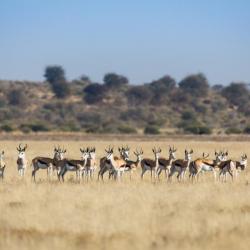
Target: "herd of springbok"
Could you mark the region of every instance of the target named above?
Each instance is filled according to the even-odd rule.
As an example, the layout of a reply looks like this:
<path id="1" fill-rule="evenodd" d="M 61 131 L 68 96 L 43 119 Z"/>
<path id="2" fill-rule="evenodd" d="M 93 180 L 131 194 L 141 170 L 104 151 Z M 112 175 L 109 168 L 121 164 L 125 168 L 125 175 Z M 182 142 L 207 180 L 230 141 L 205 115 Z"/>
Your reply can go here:
<path id="1" fill-rule="evenodd" d="M 234 180 L 237 176 L 239 172 L 243 171 L 247 166 L 247 154 L 242 154 L 240 161 L 235 161 L 228 158 L 228 151 L 215 151 L 215 159 L 209 159 L 209 155 L 204 153 L 199 159 L 192 160 L 193 149 L 184 151 L 184 159 L 176 159 L 175 153 L 177 149 L 173 147 L 169 147 L 169 153 L 168 158 L 160 157 L 161 149 L 152 148 L 154 158 L 143 158 L 143 149 L 134 151 L 136 157 L 136 161 L 130 160 L 130 147 L 118 147 L 119 156 L 114 156 L 114 149 L 110 147 L 106 150 L 106 155 L 99 160 L 98 181 L 101 177 L 102 181 L 106 171 L 109 175 L 109 179 L 120 180 L 125 172 L 129 173 L 131 179 L 133 173 L 141 166 L 141 179 L 143 179 L 145 173 L 150 170 L 151 180 L 155 180 L 160 179 L 161 172 L 164 172 L 167 180 L 171 181 L 173 176 L 177 174 L 177 179 L 180 183 L 185 180 L 186 173 L 189 173 L 189 179 L 193 181 L 198 179 L 200 174 L 208 171 L 213 172 L 216 181 L 218 172 L 218 179 L 225 182 L 228 174 Z M 35 157 L 31 162 L 33 180 L 36 181 L 36 174 L 38 170 L 47 170 L 48 180 L 56 172 L 59 181 L 64 181 L 65 174 L 69 171 L 75 172 L 77 181 L 93 179 L 95 170 L 97 169 L 98 164 L 96 160 L 96 151 L 94 147 L 80 148 L 81 159 L 70 159 L 65 157 L 66 150 L 58 146 L 54 148 L 54 158 L 44 157 Z M 20 143 L 17 149 L 18 153 L 17 162 L 17 167 L 18 173 L 22 178 L 28 165 L 26 157 L 27 144 L 23 147 Z M 6 166 L 4 159 L 4 150 L 0 154 L 0 178 L 3 179 Z"/>

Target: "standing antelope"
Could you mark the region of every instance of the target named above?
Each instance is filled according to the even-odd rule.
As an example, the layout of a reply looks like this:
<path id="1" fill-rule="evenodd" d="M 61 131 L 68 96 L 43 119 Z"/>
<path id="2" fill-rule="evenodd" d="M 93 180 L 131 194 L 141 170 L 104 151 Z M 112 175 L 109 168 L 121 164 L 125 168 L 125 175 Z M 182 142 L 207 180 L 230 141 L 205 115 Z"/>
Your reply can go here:
<path id="1" fill-rule="evenodd" d="M 158 178 L 158 180 L 163 169 L 165 171 L 165 175 L 168 179 L 170 173 L 171 165 L 172 167 L 172 162 L 176 159 L 175 154 L 175 152 L 178 150 L 174 148 L 174 146 L 171 148 L 169 145 L 169 157 L 168 159 L 164 158 L 159 158 L 159 166 L 157 172 Z"/>
<path id="2" fill-rule="evenodd" d="M 220 172 L 219 175 L 219 180 L 222 174 L 224 178 L 221 180 L 226 182 L 226 177 L 227 173 L 231 176 L 232 180 L 237 178 L 239 172 L 244 170 L 247 166 L 247 155 L 245 154 L 243 154 L 240 161 L 235 161 L 229 160 L 225 161 L 220 164 L 219 165 Z"/>
<path id="3" fill-rule="evenodd" d="M 101 177 L 103 181 L 103 176 L 105 173 L 105 172 L 109 171 L 109 179 L 113 176 L 115 175 L 114 169 L 113 169 L 109 159 L 107 159 L 107 156 L 100 158 L 100 169 L 98 173 L 98 181 L 101 175 Z M 129 149 L 128 145 L 125 149 L 124 147 L 120 148 L 120 147 L 118 148 L 120 155 L 120 157 L 114 156 L 114 158 L 115 160 L 122 159 L 125 161 L 128 160 L 129 156 Z M 105 150 L 106 152 L 108 151 L 106 150 Z M 110 147 L 109 148 L 110 150 Z"/>
<path id="4" fill-rule="evenodd" d="M 94 172 L 96 168 L 96 149 L 94 148 L 90 148 L 89 151 L 89 156 L 87 160 L 86 167 L 85 166 L 86 171 L 83 171 L 83 175 L 85 172 L 87 179 L 89 179 L 87 178 L 93 179 Z"/>
<path id="5" fill-rule="evenodd" d="M 192 148 L 190 151 L 185 150 L 185 156 L 184 160 L 180 159 L 176 160 L 173 162 L 170 170 L 169 179 L 172 179 L 172 177 L 176 171 L 178 173 L 177 176 L 178 181 L 184 180 L 186 171 L 189 167 L 191 160 L 193 152 Z"/>
<path id="6" fill-rule="evenodd" d="M 18 153 L 17 166 L 18 172 L 21 177 L 23 177 L 27 166 L 27 162 L 25 154 L 25 152 L 27 148 L 27 143 L 22 149 L 21 144 L 19 144 L 19 146 L 17 148 Z"/>
<path id="7" fill-rule="evenodd" d="M 125 170 L 126 165 L 126 161 L 124 159 L 120 158 L 114 158 L 113 153 L 113 148 L 110 148 L 110 146 L 108 150 L 105 149 L 105 150 L 107 154 L 106 158 L 110 161 L 111 169 L 112 173 L 113 171 L 114 178 L 119 180 L 122 174 Z"/>
<path id="8" fill-rule="evenodd" d="M 4 152 L 3 150 L 0 154 L 0 179 L 3 180 L 4 178 L 4 173 L 6 165 L 4 159 Z"/>
<path id="9" fill-rule="evenodd" d="M 154 160 L 152 159 L 147 158 L 142 160 L 141 163 L 142 172 L 141 173 L 141 178 L 142 180 L 145 173 L 145 172 L 149 170 L 151 173 L 151 179 L 152 181 L 153 170 L 154 172 L 154 177 L 156 177 L 156 174 L 158 170 L 159 164 L 159 158 L 161 151 L 161 149 L 156 150 L 155 146 L 152 150 L 154 154 L 155 158 Z"/>
<path id="10" fill-rule="evenodd" d="M 131 176 L 134 171 L 136 171 L 136 170 L 141 164 L 143 152 L 142 149 L 139 151 L 136 149 L 136 151 L 134 153 L 136 157 L 136 161 L 127 160 L 126 163 L 126 167 L 125 171 L 129 171 L 130 173 L 130 179 L 133 177 Z"/>
<path id="11" fill-rule="evenodd" d="M 64 182 L 64 175 L 65 175 L 67 171 L 72 171 L 76 172 L 76 176 L 79 182 L 81 181 L 82 173 L 85 169 L 89 155 L 89 149 L 87 148 L 86 150 L 80 148 L 80 152 L 82 153 L 82 158 L 81 160 L 65 159 L 58 161 L 57 166 L 58 167 L 60 168 L 59 179 L 60 181 L 60 176 Z"/>
<path id="12" fill-rule="evenodd" d="M 52 175 L 53 169 L 57 169 L 57 175 L 59 175 L 59 171 L 57 168 L 57 162 L 63 159 L 64 156 L 62 155 L 67 151 L 59 148 L 61 147 L 56 148 L 55 146 L 54 151 L 54 156 L 53 158 L 43 157 L 36 157 L 33 159 L 32 160 L 33 171 L 32 172 L 32 176 L 35 182 L 35 178 L 36 172 L 40 169 L 46 169 L 47 171 L 47 175 L 48 179 L 50 179 Z"/>
<path id="13" fill-rule="evenodd" d="M 198 180 L 199 175 L 201 172 L 205 172 L 212 171 L 214 175 L 214 179 L 216 180 L 216 168 L 218 168 L 218 166 L 225 158 L 227 154 L 222 154 L 224 153 L 215 151 L 215 160 L 208 159 L 208 156 L 210 155 L 205 155 L 203 152 L 203 157 L 201 158 L 199 158 L 194 161 L 190 163 L 189 168 L 190 175 L 188 176 L 192 178 L 193 181 L 196 178 Z"/>

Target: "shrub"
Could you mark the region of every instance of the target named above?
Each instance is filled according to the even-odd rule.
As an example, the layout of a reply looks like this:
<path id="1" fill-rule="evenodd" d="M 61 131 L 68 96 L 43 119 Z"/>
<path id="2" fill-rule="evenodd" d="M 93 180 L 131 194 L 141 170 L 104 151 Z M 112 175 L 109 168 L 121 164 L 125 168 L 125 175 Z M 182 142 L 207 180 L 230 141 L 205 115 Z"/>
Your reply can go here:
<path id="1" fill-rule="evenodd" d="M 190 133 L 200 135 L 207 134 L 211 134 L 212 132 L 211 128 L 205 126 L 201 126 L 197 125 L 199 126 L 189 126 L 184 128 L 184 131 Z"/>
<path id="2" fill-rule="evenodd" d="M 2 131 L 7 132 L 12 132 L 14 130 L 12 126 L 7 124 L 3 125 L 0 127 L 1 132 Z"/>
<path id="3" fill-rule="evenodd" d="M 118 127 L 118 131 L 121 133 L 126 134 L 133 134 L 137 133 L 137 130 L 135 128 L 125 125 L 121 125 L 123 126 Z"/>
<path id="4" fill-rule="evenodd" d="M 24 92 L 20 89 L 15 89 L 11 90 L 8 94 L 8 100 L 10 105 L 19 106 L 24 106 L 26 103 L 26 98 Z"/>
<path id="5" fill-rule="evenodd" d="M 144 134 L 160 134 L 159 128 L 155 126 L 149 125 L 147 126 L 146 126 L 144 130 Z"/>
<path id="6" fill-rule="evenodd" d="M 242 130 L 238 129 L 240 128 L 231 127 L 229 129 L 228 127 L 225 131 L 226 134 L 238 134 L 242 133 Z"/>
<path id="7" fill-rule="evenodd" d="M 246 126 L 243 132 L 247 134 L 250 134 L 250 125 Z"/>

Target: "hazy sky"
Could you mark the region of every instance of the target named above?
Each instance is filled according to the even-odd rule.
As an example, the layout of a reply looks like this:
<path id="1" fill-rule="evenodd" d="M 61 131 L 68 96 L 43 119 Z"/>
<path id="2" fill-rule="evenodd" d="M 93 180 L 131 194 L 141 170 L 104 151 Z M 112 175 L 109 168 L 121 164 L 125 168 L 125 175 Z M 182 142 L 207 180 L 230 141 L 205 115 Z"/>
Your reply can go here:
<path id="1" fill-rule="evenodd" d="M 83 74 L 88 74 L 93 81 L 101 81 L 105 72 L 115 72 L 126 75 L 132 83 L 148 82 L 168 74 L 179 80 L 188 74 L 202 72 L 206 74 L 211 84 L 227 84 L 233 81 L 241 81 L 250 82 L 250 0 L 131 0 L 0 0 L 0 79 L 43 80 L 43 72 L 46 65 L 59 64 L 63 66 L 69 79 L 76 78 Z"/>

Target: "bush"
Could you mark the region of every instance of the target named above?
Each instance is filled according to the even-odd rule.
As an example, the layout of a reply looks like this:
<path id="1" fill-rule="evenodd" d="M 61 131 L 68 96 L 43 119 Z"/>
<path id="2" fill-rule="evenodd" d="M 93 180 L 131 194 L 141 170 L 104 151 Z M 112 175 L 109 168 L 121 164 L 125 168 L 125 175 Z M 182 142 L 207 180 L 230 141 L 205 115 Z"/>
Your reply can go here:
<path id="1" fill-rule="evenodd" d="M 125 125 L 118 127 L 118 131 L 121 133 L 126 134 L 133 134 L 137 133 L 137 130 L 135 128 Z"/>
<path id="2" fill-rule="evenodd" d="M 154 135 L 159 134 L 160 134 L 159 128 L 155 126 L 151 126 L 149 125 L 147 126 L 146 126 L 144 130 L 144 134 L 156 134 Z"/>
<path id="3" fill-rule="evenodd" d="M 204 126 L 187 126 L 189 127 L 185 127 L 184 130 L 186 132 L 198 135 L 208 134 L 208 135 L 212 133 L 212 132 L 211 128 Z"/>
<path id="4" fill-rule="evenodd" d="M 242 133 L 242 130 L 238 129 L 240 128 L 231 127 L 229 129 L 228 127 L 225 131 L 226 134 L 238 134 Z"/>
<path id="5" fill-rule="evenodd" d="M 12 126 L 7 124 L 3 125 L 0 127 L 1 132 L 2 131 L 7 132 L 12 132 L 14 130 Z"/>
<path id="6" fill-rule="evenodd" d="M 249 124 L 246 128 L 245 126 L 244 133 L 249 134 L 250 134 L 250 126 Z"/>
<path id="7" fill-rule="evenodd" d="M 51 84 L 53 92 L 54 92 L 57 98 L 64 98 L 68 96 L 69 94 L 70 96 L 70 90 L 69 86 L 67 82 L 63 80 L 62 80 L 58 82 L 55 82 Z"/>
<path id="8" fill-rule="evenodd" d="M 35 123 L 33 124 L 21 124 L 19 127 L 20 130 L 24 133 L 28 133 L 32 131 L 35 132 L 45 132 L 50 130 L 45 124 Z"/>
<path id="9" fill-rule="evenodd" d="M 24 106 L 26 103 L 26 98 L 24 93 L 23 90 L 19 89 L 15 89 L 11 90 L 8 94 L 8 100 L 10 105 L 19 106 Z"/>

